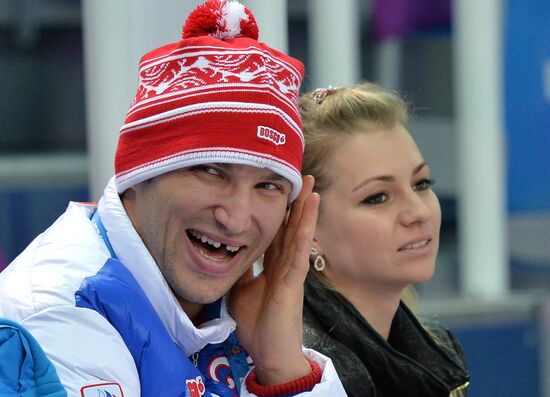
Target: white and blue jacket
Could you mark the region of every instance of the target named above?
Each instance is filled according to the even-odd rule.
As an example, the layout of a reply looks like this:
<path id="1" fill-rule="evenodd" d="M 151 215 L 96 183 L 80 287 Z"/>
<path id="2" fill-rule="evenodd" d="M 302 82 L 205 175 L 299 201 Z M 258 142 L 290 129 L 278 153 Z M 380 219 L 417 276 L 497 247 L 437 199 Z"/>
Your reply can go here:
<path id="1" fill-rule="evenodd" d="M 253 396 L 242 382 L 249 368 L 250 361 L 239 345 L 234 335 L 236 324 L 228 312 L 225 299 L 209 306 L 207 321 L 196 327 L 181 308 L 163 276 L 133 227 L 122 205 L 112 179 L 107 186 L 99 204 L 70 203 L 65 213 L 51 226 L 34 240 L 0 275 L 0 315 L 21 324 L 32 333 L 55 366 L 57 372 L 69 395 L 82 397 L 185 396 Z M 323 370 L 322 380 L 310 391 L 297 396 L 346 396 L 330 359 L 310 350 L 305 350 L 306 356 L 318 362 Z M 101 222 L 91 222 L 95 213 Z M 106 240 L 100 236 L 102 228 Z"/>

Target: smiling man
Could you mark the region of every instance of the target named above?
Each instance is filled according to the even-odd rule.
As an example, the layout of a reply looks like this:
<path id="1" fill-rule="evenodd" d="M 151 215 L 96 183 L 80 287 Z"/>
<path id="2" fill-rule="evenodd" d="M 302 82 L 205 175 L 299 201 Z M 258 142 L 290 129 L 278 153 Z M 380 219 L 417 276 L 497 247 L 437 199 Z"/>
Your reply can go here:
<path id="1" fill-rule="evenodd" d="M 0 275 L 0 314 L 23 325 L 35 336 L 54 365 L 70 396 L 291 396 L 341 396 L 345 394 L 330 359 L 302 347 L 303 284 L 308 270 L 308 256 L 316 221 L 319 197 L 312 192 L 313 178 L 300 176 L 304 140 L 297 108 L 299 87 L 303 76 L 303 64 L 257 41 L 258 29 L 250 11 L 235 1 L 211 0 L 196 9 L 187 19 L 181 40 L 144 54 L 139 67 L 139 84 L 134 101 L 121 128 L 115 161 L 115 173 L 98 204 L 71 203 L 65 213 L 41 235 Z M 252 265 L 265 252 L 263 274 L 253 278 Z"/>

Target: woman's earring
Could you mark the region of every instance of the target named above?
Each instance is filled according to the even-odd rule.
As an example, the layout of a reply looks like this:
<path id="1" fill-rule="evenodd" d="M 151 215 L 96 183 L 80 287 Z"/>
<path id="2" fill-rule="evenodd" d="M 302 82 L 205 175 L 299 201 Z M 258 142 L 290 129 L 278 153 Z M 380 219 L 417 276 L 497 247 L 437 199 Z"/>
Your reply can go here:
<path id="1" fill-rule="evenodd" d="M 315 258 L 314 262 L 314 266 L 315 270 L 319 272 L 323 271 L 326 265 L 325 259 L 321 256 L 323 255 L 319 255 Z"/>
<path id="2" fill-rule="evenodd" d="M 310 254 L 314 259 L 313 267 L 314 267 L 316 271 L 320 272 L 323 271 L 326 265 L 326 261 L 316 248 L 312 248 L 310 252 Z"/>

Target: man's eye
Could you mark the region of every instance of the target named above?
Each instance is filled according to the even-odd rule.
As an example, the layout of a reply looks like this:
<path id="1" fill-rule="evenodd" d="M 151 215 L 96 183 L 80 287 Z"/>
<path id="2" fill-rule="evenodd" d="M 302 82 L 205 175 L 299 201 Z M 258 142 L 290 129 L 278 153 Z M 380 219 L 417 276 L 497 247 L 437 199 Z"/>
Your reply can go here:
<path id="1" fill-rule="evenodd" d="M 378 193 L 371 195 L 361 201 L 362 204 L 373 205 L 384 203 L 386 200 L 387 202 L 388 197 L 386 193 Z"/>
<path id="2" fill-rule="evenodd" d="M 194 170 L 199 172 L 203 172 L 214 175 L 220 175 L 220 172 L 215 168 L 210 166 L 204 165 L 199 165 L 195 167 L 193 167 Z"/>
<path id="3" fill-rule="evenodd" d="M 281 190 L 281 187 L 274 183 L 268 182 L 263 182 L 258 184 L 258 187 L 262 189 L 273 191 Z"/>
<path id="4" fill-rule="evenodd" d="M 429 189 L 434 183 L 434 181 L 426 178 L 419 181 L 414 185 L 414 190 L 419 191 L 423 191 Z"/>

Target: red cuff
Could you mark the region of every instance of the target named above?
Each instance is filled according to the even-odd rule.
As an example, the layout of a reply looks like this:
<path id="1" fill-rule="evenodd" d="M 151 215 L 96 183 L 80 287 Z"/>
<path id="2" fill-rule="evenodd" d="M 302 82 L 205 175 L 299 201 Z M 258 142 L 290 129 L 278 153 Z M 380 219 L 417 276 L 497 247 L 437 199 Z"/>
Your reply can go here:
<path id="1" fill-rule="evenodd" d="M 280 385 L 266 386 L 260 385 L 257 380 L 257 376 L 255 368 L 246 378 L 246 386 L 248 391 L 261 397 L 267 397 L 290 396 L 311 390 L 316 384 L 320 382 L 322 374 L 319 364 L 312 360 L 307 360 L 311 366 L 312 370 L 308 375 Z"/>

